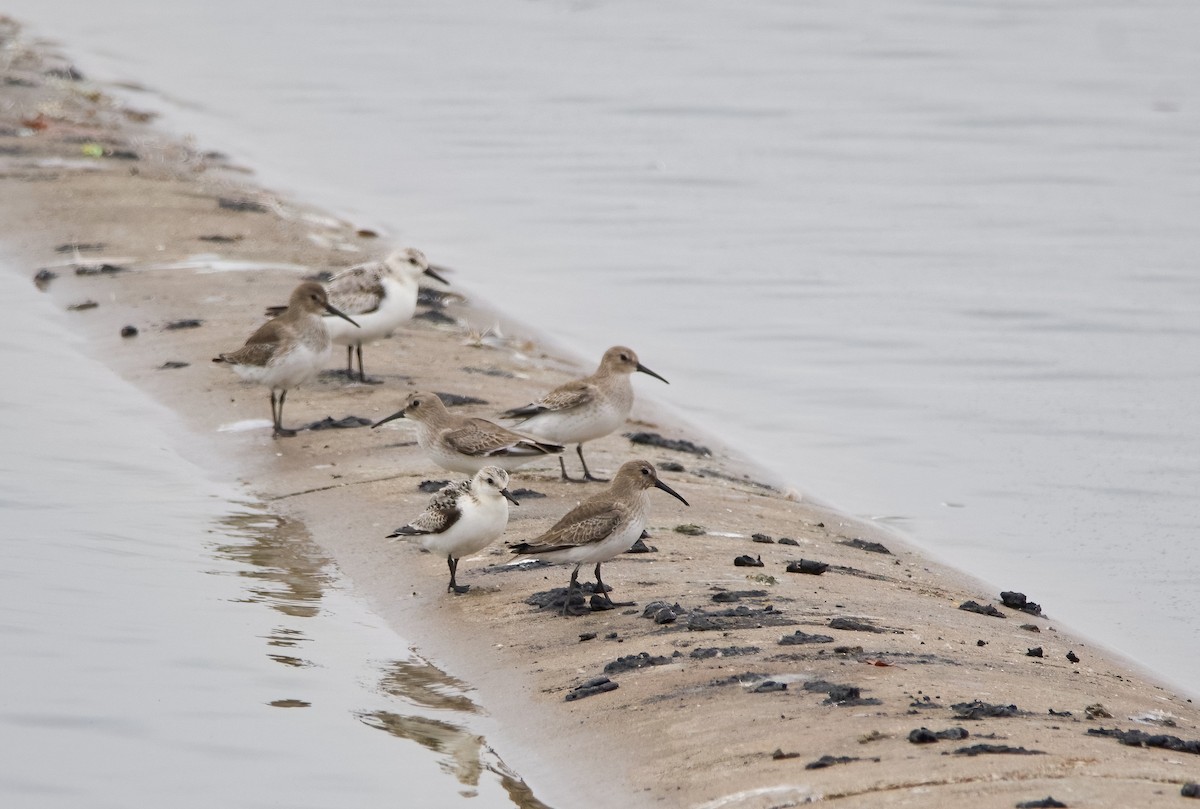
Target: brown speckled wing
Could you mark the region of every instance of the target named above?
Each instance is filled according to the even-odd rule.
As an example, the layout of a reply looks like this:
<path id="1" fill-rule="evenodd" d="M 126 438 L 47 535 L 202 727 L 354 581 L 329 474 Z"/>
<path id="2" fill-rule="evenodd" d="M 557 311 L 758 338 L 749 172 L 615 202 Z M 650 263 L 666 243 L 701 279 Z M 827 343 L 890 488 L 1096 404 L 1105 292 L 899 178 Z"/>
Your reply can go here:
<path id="1" fill-rule="evenodd" d="M 450 484 L 439 490 L 431 499 L 430 503 L 424 511 L 407 525 L 396 530 L 391 536 L 407 536 L 443 533 L 456 523 L 461 516 L 459 500 L 469 492 L 471 484 L 470 480 Z"/>
<path id="2" fill-rule="evenodd" d="M 525 543 L 530 552 L 541 552 L 585 545 L 603 540 L 611 534 L 626 516 L 626 509 L 621 507 L 619 503 L 607 502 L 589 502 L 585 501 L 566 515 L 550 529 L 540 536 Z"/>
<path id="3" fill-rule="evenodd" d="M 553 411 L 560 411 L 583 406 L 595 400 L 597 396 L 597 388 L 592 384 L 584 380 L 577 380 L 563 385 L 555 389 L 536 402 L 542 409 Z"/>
<path id="4" fill-rule="evenodd" d="M 326 285 L 329 302 L 336 308 L 350 315 L 371 313 L 378 308 L 384 295 L 384 289 L 378 273 L 378 266 L 371 264 L 350 268 L 334 276 Z"/>
<path id="5" fill-rule="evenodd" d="M 446 442 L 452 449 L 465 455 L 480 457 L 503 455 L 527 455 L 544 454 L 543 451 L 523 437 L 482 419 L 468 419 L 462 427 L 445 432 L 443 436 Z"/>

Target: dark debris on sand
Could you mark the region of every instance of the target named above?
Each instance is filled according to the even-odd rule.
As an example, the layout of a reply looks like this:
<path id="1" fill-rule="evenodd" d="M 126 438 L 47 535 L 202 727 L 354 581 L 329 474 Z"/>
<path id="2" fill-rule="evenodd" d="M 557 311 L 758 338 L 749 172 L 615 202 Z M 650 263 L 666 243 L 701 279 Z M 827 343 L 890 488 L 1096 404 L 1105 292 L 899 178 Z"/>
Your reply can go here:
<path id="1" fill-rule="evenodd" d="M 542 609 L 563 610 L 569 587 L 558 587 L 550 590 L 535 592 L 524 600 L 526 604 Z M 588 597 L 599 593 L 594 582 L 580 582 L 575 590 L 571 595 L 569 610 L 584 611 L 589 608 L 593 611 L 603 611 L 608 605 L 603 606 L 597 601 L 589 601 Z M 612 589 L 605 585 L 606 591 Z"/>
<path id="2" fill-rule="evenodd" d="M 763 567 L 766 565 L 761 561 L 761 556 L 753 557 L 746 555 L 740 555 L 734 559 L 734 565 L 738 567 Z"/>
<path id="3" fill-rule="evenodd" d="M 828 626 L 831 628 L 848 631 L 855 631 L 886 634 L 884 633 L 904 634 L 901 630 L 889 629 L 877 626 L 871 622 L 864 619 L 848 617 L 835 617 L 829 621 Z"/>
<path id="4" fill-rule="evenodd" d="M 854 538 L 846 540 L 838 540 L 836 544 L 847 546 L 873 553 L 892 555 L 890 550 L 885 547 L 882 543 L 864 540 L 860 538 Z"/>
<path id="5" fill-rule="evenodd" d="M 1118 729 L 1107 729 L 1103 727 L 1088 729 L 1087 735 L 1101 736 L 1113 738 L 1123 745 L 1150 748 L 1160 748 L 1178 752 L 1200 755 L 1200 740 L 1184 740 L 1176 736 L 1165 734 L 1149 734 L 1136 729 L 1125 731 Z"/>
<path id="6" fill-rule="evenodd" d="M 708 659 L 720 657 L 729 657 L 756 654 L 760 651 L 759 647 L 751 646 L 740 647 L 738 646 L 731 646 L 727 647 L 698 647 L 692 650 L 689 656 L 694 659 Z"/>
<path id="7" fill-rule="evenodd" d="M 1009 591 L 1003 591 L 1000 595 L 1003 605 L 1012 609 L 1022 611 L 1032 615 L 1038 616 L 1042 616 L 1042 609 L 1040 605 L 1027 599 L 1024 593 Z"/>
<path id="8" fill-rule="evenodd" d="M 934 743 L 941 740 L 961 740 L 968 737 L 969 733 L 965 728 L 955 727 L 940 731 L 932 731 L 925 727 L 921 727 L 910 732 L 907 738 L 910 743 L 917 744 L 925 744 Z"/>
<path id="9" fill-rule="evenodd" d="M 204 320 L 191 318 L 173 321 L 166 324 L 163 328 L 168 331 L 192 329 L 201 327 Z"/>
<path id="10" fill-rule="evenodd" d="M 469 405 L 482 405 L 489 403 L 485 400 L 474 396 L 457 394 L 445 392 L 434 392 L 446 407 L 451 407 Z"/>
<path id="11" fill-rule="evenodd" d="M 1020 715 L 1021 711 L 1014 704 L 1002 705 L 987 703 L 977 700 L 971 702 L 951 704 L 951 708 L 955 713 L 955 719 L 977 720 L 992 718 L 1011 717 Z"/>
<path id="12" fill-rule="evenodd" d="M 624 434 L 633 444 L 652 446 L 673 451 L 683 452 L 697 455 L 703 457 L 708 457 L 712 455 L 708 447 L 701 446 L 687 440 L 668 439 L 655 432 L 636 432 Z"/>
<path id="13" fill-rule="evenodd" d="M 1027 749 L 1023 747 L 1015 747 L 1008 745 L 1001 745 L 986 743 L 982 743 L 953 750 L 953 755 L 959 755 L 973 757 L 978 755 L 1001 754 L 1030 755 L 1045 755 L 1044 751 Z"/>
<path id="14" fill-rule="evenodd" d="M 338 419 L 334 419 L 330 416 L 315 422 L 306 425 L 303 429 L 314 431 L 333 429 L 350 429 L 369 426 L 373 423 L 371 420 L 361 417 L 351 415 Z"/>
<path id="15" fill-rule="evenodd" d="M 564 701 L 572 701 L 611 691 L 616 689 L 620 686 L 606 677 L 596 677 L 585 682 L 574 688 L 565 695 Z"/>
<path id="16" fill-rule="evenodd" d="M 834 637 L 818 634 L 809 634 L 799 630 L 791 634 L 781 637 L 777 644 L 782 645 L 801 645 L 830 643 L 834 641 Z"/>
<path id="17" fill-rule="evenodd" d="M 633 554 L 650 553 L 655 553 L 659 551 L 656 546 L 648 545 L 645 543 L 643 539 L 639 538 L 625 553 Z"/>
<path id="18" fill-rule="evenodd" d="M 968 600 L 959 605 L 958 609 L 977 613 L 998 618 L 1005 619 L 1007 616 L 991 604 L 986 605 L 982 605 L 973 600 Z"/>
<path id="19" fill-rule="evenodd" d="M 247 199 L 239 199 L 223 197 L 219 197 L 217 201 L 220 209 L 238 212 L 251 212 L 265 213 L 270 210 L 265 204 L 255 201 Z"/>
<path id="20" fill-rule="evenodd" d="M 1068 805 L 1058 801 L 1050 796 L 1045 797 L 1047 798 L 1022 802 L 1016 804 L 1016 809 L 1066 809 Z"/>
<path id="21" fill-rule="evenodd" d="M 646 652 L 642 652 L 635 655 L 623 656 L 605 665 L 604 674 L 615 674 L 648 667 L 666 665 L 676 662 L 673 658 L 664 656 L 653 656 Z M 675 656 L 682 656 L 681 652 L 676 652 Z"/>
<path id="22" fill-rule="evenodd" d="M 711 599 L 717 603 L 732 603 L 740 601 L 743 598 L 764 598 L 768 596 L 768 592 L 764 590 L 727 591 L 723 590 L 714 594 Z"/>
<path id="23" fill-rule="evenodd" d="M 855 706 L 878 705 L 882 704 L 880 700 L 873 698 L 863 698 L 859 687 L 849 685 L 832 683 L 822 680 L 817 680 L 804 683 L 802 688 L 806 691 L 816 693 L 825 693 L 827 697 L 822 704 L 848 707 Z"/>
<path id="24" fill-rule="evenodd" d="M 869 761 L 877 763 L 881 760 L 877 757 L 865 758 L 856 757 L 842 756 L 822 755 L 820 758 L 805 765 L 805 770 L 812 770 L 821 769 L 837 765 L 850 763 L 860 761 Z"/>
<path id="25" fill-rule="evenodd" d="M 127 267 L 106 263 L 89 264 L 76 267 L 75 271 L 75 275 L 80 276 L 89 276 L 112 275 L 127 271 Z"/>
<path id="26" fill-rule="evenodd" d="M 796 561 L 792 561 L 787 564 L 786 572 L 791 573 L 797 573 L 811 575 L 821 575 L 829 569 L 829 563 L 812 560 L 801 559 Z"/>
<path id="27" fill-rule="evenodd" d="M 1180 793 L 1182 797 L 1195 798 L 1200 798 L 1200 783 L 1190 782 L 1183 785 Z"/>

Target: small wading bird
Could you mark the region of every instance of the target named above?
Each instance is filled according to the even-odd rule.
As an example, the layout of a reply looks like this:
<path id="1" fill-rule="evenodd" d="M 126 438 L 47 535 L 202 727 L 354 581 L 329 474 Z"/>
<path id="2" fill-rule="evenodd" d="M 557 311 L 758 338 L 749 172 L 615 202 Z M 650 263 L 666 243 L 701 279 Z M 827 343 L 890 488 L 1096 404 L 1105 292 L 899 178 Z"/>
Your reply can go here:
<path id="1" fill-rule="evenodd" d="M 243 379 L 269 387 L 275 438 L 296 436 L 296 431 L 282 427 L 282 413 L 287 391 L 313 378 L 328 359 L 331 349 L 331 339 L 322 313 L 328 312 L 356 325 L 352 319 L 328 303 L 326 291 L 318 282 L 305 282 L 296 287 L 284 312 L 261 326 L 249 337 L 243 347 L 235 351 L 220 354 L 212 362 L 229 364 Z"/>
<path id="2" fill-rule="evenodd" d="M 579 614 L 587 609 L 576 609 L 572 604 L 572 594 L 578 587 L 577 578 L 581 565 L 595 563 L 595 593 L 600 594 L 609 609 L 614 605 L 600 577 L 600 564 L 625 552 L 640 538 L 646 522 L 648 488 L 659 488 L 687 505 L 687 501 L 659 479 L 654 466 L 646 460 L 633 460 L 622 465 L 606 490 L 587 499 L 570 511 L 547 531 L 535 539 L 508 545 L 515 554 L 532 556 L 548 562 L 574 564 L 561 614 Z"/>
<path id="3" fill-rule="evenodd" d="M 362 346 L 385 338 L 403 323 L 411 319 L 415 313 L 419 289 L 418 279 L 424 274 L 448 285 L 446 280 L 431 267 L 423 253 L 413 248 L 405 248 L 394 251 L 382 260 L 368 262 L 350 267 L 334 275 L 324 286 L 330 303 L 356 319 L 359 328 L 350 328 L 337 319 L 327 318 L 326 323 L 333 344 L 347 347 L 347 378 L 354 380 L 353 362 L 357 353 L 358 382 L 376 384 L 380 381 L 370 379 L 364 374 Z M 267 314 L 277 314 L 279 307 L 271 307 Z"/>
<path id="4" fill-rule="evenodd" d="M 583 455 L 583 443 L 612 433 L 626 422 L 632 406 L 634 395 L 630 377 L 635 372 L 645 373 L 666 383 L 664 378 L 642 365 L 633 349 L 615 345 L 606 351 L 596 372 L 589 376 L 563 384 L 536 401 L 501 414 L 506 418 L 524 419 L 514 426 L 537 438 L 562 444 L 576 443 L 585 481 L 607 481 L 590 473 Z M 559 457 L 562 480 L 573 481 L 566 473 L 564 459 Z"/>
<path id="5" fill-rule="evenodd" d="M 397 418 L 408 418 L 416 423 L 418 444 L 433 462 L 451 471 L 473 473 L 490 464 L 508 470 L 563 450 L 561 445 L 540 442 L 480 418 L 452 415 L 435 393 L 416 392 L 409 395 L 399 411 L 375 423 L 373 429 Z"/>
<path id="6" fill-rule="evenodd" d="M 432 497 L 426 509 L 413 521 L 391 533 L 388 537 L 413 541 L 428 551 L 446 555 L 450 576 L 447 592 L 466 593 L 471 585 L 457 585 L 456 574 L 459 559 L 479 552 L 504 532 L 509 518 L 508 503 L 519 504 L 507 488 L 509 477 L 506 471 L 496 466 L 485 466 L 471 479 L 446 485 Z"/>

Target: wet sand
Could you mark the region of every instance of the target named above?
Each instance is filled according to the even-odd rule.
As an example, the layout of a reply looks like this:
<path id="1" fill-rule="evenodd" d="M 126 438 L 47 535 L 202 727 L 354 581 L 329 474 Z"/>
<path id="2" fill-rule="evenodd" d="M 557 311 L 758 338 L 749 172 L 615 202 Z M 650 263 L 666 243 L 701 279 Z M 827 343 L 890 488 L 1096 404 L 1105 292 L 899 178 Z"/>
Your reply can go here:
<path id="1" fill-rule="evenodd" d="M 947 805 L 1009 806 L 1051 795 L 1070 806 L 1132 806 L 1177 799 L 1182 784 L 1200 778 L 1199 744 L 1172 749 L 1123 744 L 1101 729 L 1200 739 L 1196 707 L 1133 664 L 1081 641 L 1053 621 L 1053 593 L 1028 593 L 1051 618 L 1014 610 L 970 578 L 928 560 L 890 535 L 808 502 L 729 447 L 665 413 L 671 390 L 642 375 L 633 381 L 640 399 L 627 432 L 651 432 L 710 448 L 710 455 L 634 444 L 620 433 L 588 444 L 589 466 L 606 474 L 633 456 L 651 460 L 691 507 L 652 492 L 650 551 L 606 564 L 605 578 L 624 607 L 567 620 L 526 600 L 567 582 L 568 566 L 515 570 L 499 546 L 461 564 L 458 579 L 474 587 L 464 597 L 445 594 L 445 560 L 382 538 L 425 506 L 421 481 L 459 478 L 424 461 L 403 421 L 382 428 L 306 431 L 292 440 L 272 440 L 267 429 L 218 431 L 223 426 L 268 417 L 267 394 L 208 360 L 241 344 L 271 304 L 283 303 L 300 276 L 381 256 L 394 242 L 254 185 L 249 173 L 228 159 L 166 137 L 103 88 L 73 78 L 66 60 L 29 51 L 8 62 L 0 114 L 0 177 L 4 248 L 29 274 L 51 268 L 44 292 L 73 313 L 90 350 L 180 414 L 182 447 L 216 474 L 241 477 L 279 514 L 299 520 L 375 609 L 453 675 L 472 684 L 501 729 L 490 741 L 549 805 L 772 806 L 816 795 L 848 806 Z M 484 302 L 450 297 L 366 352 L 367 371 L 384 384 L 355 386 L 334 375 L 290 393 L 285 418 L 292 425 L 354 416 L 373 421 L 393 412 L 408 391 L 424 389 L 482 399 L 455 411 L 492 417 L 592 368 L 620 333 L 595 335 L 595 357 L 565 358 L 537 331 L 489 310 Z M 518 469 L 511 486 L 536 490 L 513 509 L 507 540 L 533 537 L 599 486 L 561 483 L 556 460 Z M 917 744 L 909 734 L 922 728 L 968 735 Z M 601 678 L 618 687 L 574 700 L 574 689 Z M 786 572 L 800 559 L 829 565 L 820 575 Z M 671 379 L 671 357 L 642 356 L 644 363 Z M 82 245 L 79 265 L 64 267 L 66 244 Z M 740 555 L 762 561 L 762 567 L 736 566 Z M 995 615 L 962 610 L 972 600 Z M 453 279 L 488 268 L 462 268 Z"/>

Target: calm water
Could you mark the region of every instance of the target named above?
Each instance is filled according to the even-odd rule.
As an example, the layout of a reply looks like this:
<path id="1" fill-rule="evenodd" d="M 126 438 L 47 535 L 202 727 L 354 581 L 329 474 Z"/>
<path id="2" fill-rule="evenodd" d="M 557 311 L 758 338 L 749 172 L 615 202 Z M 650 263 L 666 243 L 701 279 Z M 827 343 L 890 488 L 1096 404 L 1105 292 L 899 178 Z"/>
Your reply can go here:
<path id="1" fill-rule="evenodd" d="M 0 387 L 0 629 L 4 686 L 0 691 L 0 804 L 16 807 L 202 807 L 463 806 L 544 809 L 484 741 L 490 722 L 472 700 L 470 689 L 412 654 L 403 641 L 357 600 L 299 526 L 282 523 L 213 481 L 173 449 L 178 423 L 82 351 L 68 335 L 67 318 L 22 275 L 0 265 L 0 295 L 11 309 L 0 342 L 0 365 L 10 383 Z"/>
<path id="2" fill-rule="evenodd" d="M 151 86 L 135 103 L 167 111 L 168 123 L 261 169 L 265 180 L 389 229 L 460 272 L 458 281 L 594 359 L 613 342 L 627 342 L 673 384 L 637 383 L 774 468 L 803 489 L 861 515 L 888 520 L 916 542 L 1001 588 L 1023 590 L 1056 616 L 1200 694 L 1200 588 L 1195 587 L 1200 519 L 1200 272 L 1200 82 L 1200 5 L 1188 0 L 964 3 L 880 0 L 818 5 L 787 0 L 632 2 L 317 0 L 283 2 L 127 0 L 118 7 L 72 0 L 11 0 L 6 6 L 67 46 L 87 73 Z"/>

